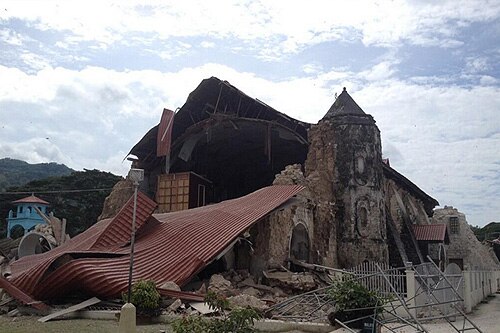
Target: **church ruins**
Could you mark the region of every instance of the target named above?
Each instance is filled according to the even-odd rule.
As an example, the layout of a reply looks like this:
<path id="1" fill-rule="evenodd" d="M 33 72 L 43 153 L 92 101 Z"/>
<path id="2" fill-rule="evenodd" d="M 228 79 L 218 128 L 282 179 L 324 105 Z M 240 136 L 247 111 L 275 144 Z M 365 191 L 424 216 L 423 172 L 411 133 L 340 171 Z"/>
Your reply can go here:
<path id="1" fill-rule="evenodd" d="M 364 112 L 344 88 L 325 115 L 317 124 L 309 124 L 291 118 L 256 99 L 251 98 L 227 82 L 212 77 L 204 80 L 189 96 L 185 104 L 175 112 L 164 110 L 160 124 L 152 128 L 129 152 L 138 158 L 133 166 L 145 169 L 144 191 L 157 201 L 159 212 L 170 212 L 188 209 L 239 197 L 271 184 L 301 185 L 305 188 L 290 202 L 269 214 L 246 231 L 241 239 L 225 256 L 224 267 L 246 268 L 256 275 L 272 266 L 288 265 L 290 259 L 331 267 L 348 268 L 370 261 L 386 263 L 400 268 L 409 262 L 419 264 L 427 261 L 428 255 L 443 268 L 447 262 L 446 250 L 450 240 L 447 219 L 433 220 L 434 208 L 440 204 L 407 178 L 390 166 L 389 160 L 382 157 L 380 132 L 372 116 Z"/>

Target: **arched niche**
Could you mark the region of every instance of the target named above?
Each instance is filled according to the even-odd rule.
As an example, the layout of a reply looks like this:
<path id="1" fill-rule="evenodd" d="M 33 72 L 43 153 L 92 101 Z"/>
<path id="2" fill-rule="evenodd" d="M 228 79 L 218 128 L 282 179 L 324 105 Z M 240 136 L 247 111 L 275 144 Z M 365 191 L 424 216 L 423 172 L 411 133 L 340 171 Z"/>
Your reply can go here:
<path id="1" fill-rule="evenodd" d="M 305 261 L 309 261 L 309 257 L 310 245 L 309 235 L 307 229 L 304 224 L 300 223 L 293 228 L 290 244 L 289 256 L 298 260 Z"/>

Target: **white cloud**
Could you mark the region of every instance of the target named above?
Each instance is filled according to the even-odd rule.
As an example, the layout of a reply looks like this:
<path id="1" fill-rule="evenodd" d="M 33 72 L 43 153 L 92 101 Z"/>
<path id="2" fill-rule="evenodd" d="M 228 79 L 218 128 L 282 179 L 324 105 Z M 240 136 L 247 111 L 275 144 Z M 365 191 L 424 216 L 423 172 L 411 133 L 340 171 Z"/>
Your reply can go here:
<path id="1" fill-rule="evenodd" d="M 0 143 L 0 156 L 5 156 L 26 161 L 29 163 L 44 163 L 54 161 L 58 161 L 61 163 L 67 163 L 68 161 L 59 148 L 48 140 L 44 138 L 33 138 L 28 140 L 20 142 L 4 142 Z"/>
<path id="2" fill-rule="evenodd" d="M 365 45 L 396 46 L 404 42 L 417 45 L 449 47 L 461 46 L 460 29 L 474 22 L 490 21 L 499 16 L 500 5 L 499 1 L 481 2 L 465 0 L 461 1 L 417 2 L 400 0 L 373 2 L 364 1 L 334 2 L 325 0 L 297 2 L 273 1 L 232 1 L 228 0 L 212 2 L 194 0 L 189 1 L 151 1 L 146 7 L 140 1 L 113 2 L 107 1 L 93 2 L 31 1 L 7 1 L 4 5 L 7 10 L 0 19 L 18 18 L 27 21 L 37 29 L 71 32 L 58 46 L 63 48 L 77 41 L 94 41 L 98 43 L 90 47 L 105 48 L 118 42 L 130 43 L 126 37 L 132 33 L 147 33 L 163 40 L 180 37 L 207 37 L 225 39 L 230 37 L 249 42 L 265 59 L 276 59 L 286 54 L 295 53 L 307 46 L 333 40 L 361 40 Z M 203 42 L 202 47 L 212 47 L 211 43 Z M 141 43 L 140 37 L 136 42 Z"/>
<path id="3" fill-rule="evenodd" d="M 302 66 L 302 69 L 304 73 L 309 74 L 317 74 L 321 72 L 322 72 L 322 67 L 320 64 L 310 63 Z"/>
<path id="4" fill-rule="evenodd" d="M 498 83 L 498 80 L 495 78 L 491 76 L 487 75 L 484 75 L 480 77 L 480 84 L 483 85 L 494 85 Z"/>
<path id="5" fill-rule="evenodd" d="M 387 79 L 391 77 L 396 71 L 393 67 L 394 63 L 389 61 L 384 61 L 375 65 L 370 69 L 366 71 L 360 72 L 358 76 L 369 81 L 378 81 Z"/>
<path id="6" fill-rule="evenodd" d="M 482 73 L 490 69 L 490 66 L 488 62 L 488 58 L 484 57 L 469 57 L 466 61 L 466 71 L 470 73 Z"/>
<path id="7" fill-rule="evenodd" d="M 206 48 L 213 48 L 217 45 L 213 42 L 207 41 L 202 41 L 200 44 L 201 47 Z"/>
<path id="8" fill-rule="evenodd" d="M 25 38 L 20 34 L 15 32 L 10 29 L 0 29 L 0 41 L 2 41 L 7 44 L 15 46 L 19 46 L 23 45 L 23 41 Z"/>

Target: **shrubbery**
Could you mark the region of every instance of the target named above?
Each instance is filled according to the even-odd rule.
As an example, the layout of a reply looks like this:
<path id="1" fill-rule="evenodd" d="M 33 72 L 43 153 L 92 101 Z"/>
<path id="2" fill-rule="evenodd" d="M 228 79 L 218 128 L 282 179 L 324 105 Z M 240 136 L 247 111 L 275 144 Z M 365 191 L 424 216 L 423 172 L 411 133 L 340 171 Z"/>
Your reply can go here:
<path id="1" fill-rule="evenodd" d="M 173 328 L 175 333 L 246 333 L 257 332 L 253 326 L 254 321 L 261 317 L 259 313 L 254 309 L 250 308 L 238 308 L 228 312 L 229 308 L 229 302 L 223 297 L 209 291 L 205 298 L 205 302 L 209 305 L 209 307 L 214 309 L 222 316 L 219 318 L 212 318 L 208 319 L 200 316 L 185 316 L 173 323 Z"/>
<path id="2" fill-rule="evenodd" d="M 130 300 L 132 304 L 136 307 L 138 315 L 139 314 L 150 316 L 155 316 L 160 315 L 161 311 L 160 307 L 161 297 L 157 290 L 154 281 L 142 280 L 133 284 L 131 291 L 131 295 Z M 128 293 L 123 293 L 122 297 L 125 303 L 128 298 Z"/>
<path id="3" fill-rule="evenodd" d="M 356 280 L 352 278 L 348 278 L 346 279 L 339 279 L 333 282 L 332 286 L 328 289 L 328 293 L 335 303 L 335 311 L 329 315 L 329 319 L 332 325 L 336 325 L 335 318 L 342 322 L 344 322 L 367 316 L 376 315 L 383 311 L 383 306 L 389 299 L 381 295 L 374 291 L 371 291 Z M 350 326 L 355 327 L 362 325 L 362 320 L 358 321 L 354 321 Z"/>

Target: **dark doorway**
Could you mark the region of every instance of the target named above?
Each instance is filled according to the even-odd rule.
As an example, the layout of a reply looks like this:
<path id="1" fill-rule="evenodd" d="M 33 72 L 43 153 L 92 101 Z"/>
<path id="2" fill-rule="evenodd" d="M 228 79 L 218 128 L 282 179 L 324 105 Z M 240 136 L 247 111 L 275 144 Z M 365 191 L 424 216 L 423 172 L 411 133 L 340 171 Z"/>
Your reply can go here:
<path id="1" fill-rule="evenodd" d="M 298 224 L 293 228 L 290 246 L 290 257 L 303 261 L 309 261 L 309 252 L 310 246 L 308 232 L 306 228 L 303 224 Z"/>

